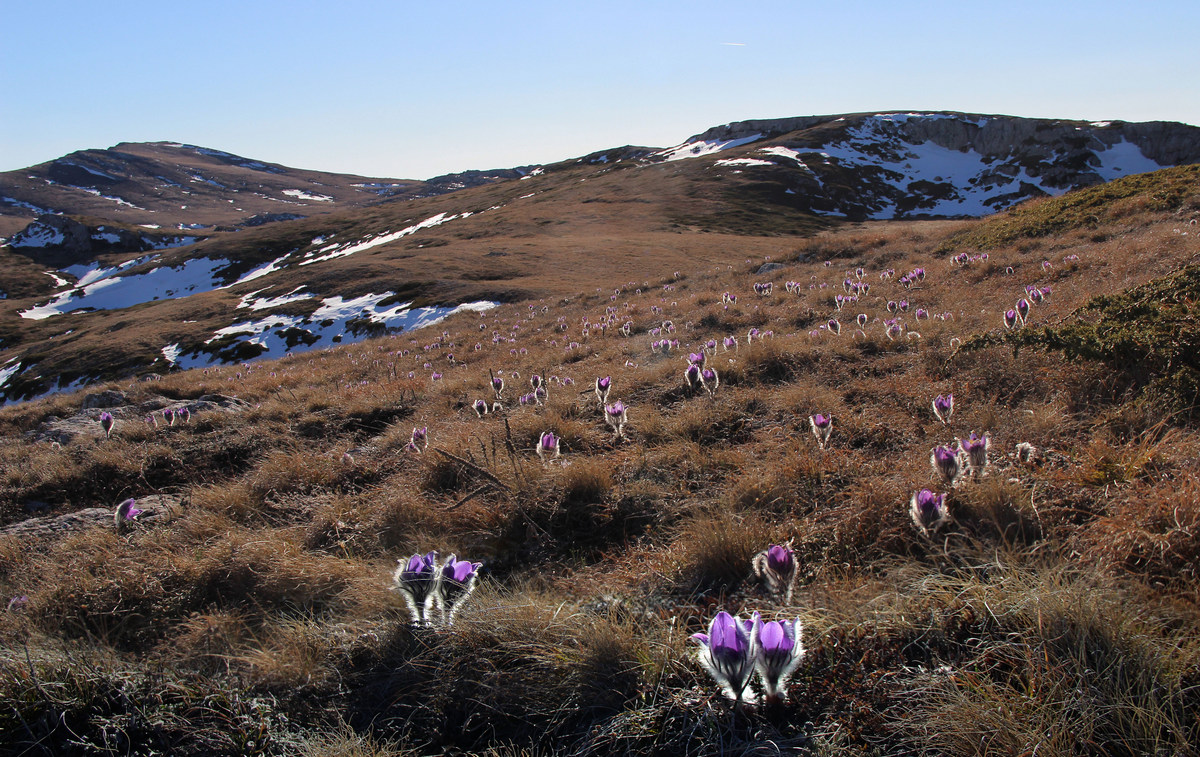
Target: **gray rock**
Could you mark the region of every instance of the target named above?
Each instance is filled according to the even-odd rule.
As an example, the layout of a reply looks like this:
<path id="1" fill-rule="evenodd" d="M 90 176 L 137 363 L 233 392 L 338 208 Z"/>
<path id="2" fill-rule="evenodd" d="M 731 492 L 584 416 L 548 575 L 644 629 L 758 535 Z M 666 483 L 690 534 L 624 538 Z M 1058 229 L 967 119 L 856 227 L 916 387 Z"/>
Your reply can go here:
<path id="1" fill-rule="evenodd" d="M 82 409 L 100 409 L 113 408 L 126 404 L 126 397 L 125 393 L 118 390 L 107 390 L 101 392 L 89 394 L 84 397 L 82 405 Z"/>
<path id="2" fill-rule="evenodd" d="M 776 262 L 770 262 L 764 264 L 758 268 L 755 275 L 761 275 L 785 268 L 783 264 Z"/>

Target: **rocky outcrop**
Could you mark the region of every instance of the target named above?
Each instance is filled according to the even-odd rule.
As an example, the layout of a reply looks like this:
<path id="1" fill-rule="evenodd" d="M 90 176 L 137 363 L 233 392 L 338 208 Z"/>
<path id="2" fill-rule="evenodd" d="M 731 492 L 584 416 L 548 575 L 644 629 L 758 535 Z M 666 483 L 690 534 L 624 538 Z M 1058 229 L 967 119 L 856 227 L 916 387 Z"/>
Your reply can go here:
<path id="1" fill-rule="evenodd" d="M 161 421 L 161 412 L 168 409 L 176 411 L 186 408 L 193 420 L 200 414 L 208 412 L 239 412 L 249 407 L 246 402 L 237 398 L 221 395 L 205 395 L 195 400 L 179 401 L 158 397 L 133 405 L 124 403 L 124 395 L 116 390 L 88 395 L 84 400 L 80 411 L 66 418 L 51 416 L 47 418 L 36 428 L 26 433 L 26 438 L 34 442 L 44 442 L 65 445 L 83 440 L 103 440 L 106 435 L 100 424 L 101 412 L 109 412 L 116 420 L 112 436 L 120 436 L 123 424 L 155 422 L 151 418 Z"/>
<path id="2" fill-rule="evenodd" d="M 60 268 L 93 260 L 98 255 L 109 253 L 139 252 L 163 249 L 197 241 L 198 237 L 136 230 L 112 224 L 89 224 L 71 216 L 46 214 L 39 216 L 11 238 L 7 243 L 13 250 L 30 258 L 43 265 Z"/>
<path id="3" fill-rule="evenodd" d="M 1053 195 L 1131 174 L 1200 161 L 1200 128 L 1175 122 L 1090 122 L 942 112 L 857 114 L 737 122 L 706 130 L 680 147 L 655 153 L 655 159 L 667 161 L 707 156 L 714 168 L 739 173 L 753 173 L 777 185 L 795 210 L 867 219 L 982 216 L 1032 197 Z"/>
<path id="4" fill-rule="evenodd" d="M 27 539 L 53 537 L 96 528 L 115 528 L 114 510 L 106 508 L 87 508 L 60 515 L 29 518 L 0 528 L 0 535 L 14 536 Z M 166 522 L 177 516 L 182 506 L 182 498 L 176 495 L 150 495 L 136 498 L 135 506 L 142 511 L 131 525 L 133 529 L 142 528 Z"/>

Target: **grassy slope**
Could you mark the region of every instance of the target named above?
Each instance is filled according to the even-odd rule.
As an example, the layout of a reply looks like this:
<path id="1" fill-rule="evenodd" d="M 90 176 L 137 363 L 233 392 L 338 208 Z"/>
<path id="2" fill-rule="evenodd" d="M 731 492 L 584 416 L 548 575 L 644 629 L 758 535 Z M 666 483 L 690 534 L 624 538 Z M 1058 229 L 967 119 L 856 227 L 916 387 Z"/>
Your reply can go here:
<path id="1" fill-rule="evenodd" d="M 251 403 L 241 414 L 206 413 L 171 429 L 123 420 L 112 440 L 79 440 L 60 449 L 22 437 L 48 417 L 76 413 L 80 396 L 61 396 L 0 410 L 0 518 L 11 523 L 33 499 L 65 512 L 168 491 L 185 501 L 172 521 L 123 535 L 101 530 L 33 541 L 0 535 L 0 597 L 28 596 L 23 608 L 0 614 L 0 740 L 37 753 L 308 754 L 742 754 L 780 748 L 823 754 L 931 753 L 1180 754 L 1199 741 L 1200 435 L 1103 359 L 1071 362 L 1059 352 L 993 346 L 954 353 L 949 340 L 1000 331 L 1000 316 L 1030 283 L 1054 289 L 1027 327 L 1069 327 L 1094 295 L 1115 295 L 1196 263 L 1197 239 L 1180 217 L 1146 202 L 1129 213 L 1100 206 L 1095 226 L 995 245 L 965 268 L 948 263 L 965 237 L 1020 215 L 976 223 L 872 224 L 795 242 L 711 236 L 713 245 L 661 253 L 694 260 L 674 274 L 636 275 L 636 255 L 606 271 L 587 259 L 588 235 L 534 232 L 546 267 L 567 259 L 546 292 L 575 281 L 575 292 L 447 321 L 443 333 L 404 335 L 266 364 L 173 375 L 158 383 L 121 386 L 133 402 L 180 401 L 219 391 Z M 803 619 L 806 653 L 781 710 L 733 713 L 695 660 L 688 638 L 721 609 Z M 486 579 L 450 632 L 410 628 L 401 601 L 386 589 L 396 558 L 432 548 L 485 561 Z M 736 334 L 740 349 L 712 356 L 723 382 L 713 399 L 684 389 L 682 357 L 650 354 L 648 329 L 671 319 L 684 350 Z M 929 471 L 930 448 L 975 430 L 992 436 L 988 473 L 948 491 Z M 791 604 L 770 596 L 749 574 L 750 557 L 768 545 L 793 539 L 802 573 Z M 926 486 L 947 490 L 955 524 L 930 541 L 907 520 L 908 496 Z M 585 388 L 603 374 L 630 408 L 627 440 L 614 443 Z M 468 405 L 487 394 L 489 370 L 505 372 L 509 412 L 479 420 Z M 535 371 L 575 380 L 572 388 L 552 382 L 546 407 L 520 407 L 513 401 Z M 912 303 L 904 322 L 922 337 L 892 342 L 882 335 L 888 299 Z M 870 293 L 841 314 L 833 306 L 843 278 L 862 265 Z M 530 450 L 546 428 L 564 438 L 564 463 L 543 466 Z M 814 411 L 834 416 L 830 449 L 818 450 L 806 424 Z M 929 275 L 908 291 L 878 272 L 919 266 Z M 635 325 L 630 339 L 596 328 L 610 307 Z M 403 451 L 412 426 L 429 425 L 432 448 L 420 456 Z M 952 391 L 957 404 L 948 428 L 932 417 L 931 398 Z M 596 210 L 597 244 L 619 249 L 620 233 Z M 1021 466 L 1012 450 L 1022 440 L 1043 450 L 1036 466 Z M 544 212 L 534 204 L 506 221 L 518 228 Z M 1066 213 L 1075 196 L 1040 204 L 1041 213 Z M 853 338 L 850 322 L 859 311 L 870 317 L 864 338 Z M 760 277 L 753 273 L 768 254 L 786 267 Z M 809 331 L 837 314 L 843 335 Z M 1193 215 L 1200 206 L 1194 186 L 1177 207 Z M 747 345 L 748 329 L 773 330 L 773 338 Z M 751 284 L 771 280 L 775 294 L 758 299 Z M 669 243 L 657 232 L 626 247 Z M 913 320 L 918 306 L 947 319 Z"/>
<path id="2" fill-rule="evenodd" d="M 808 234 L 826 226 L 805 215 L 738 200 L 735 187 L 692 180 L 680 164 L 608 169 L 565 163 L 529 180 L 503 182 L 425 200 L 390 203 L 222 235 L 191 247 L 168 251 L 144 268 L 175 265 L 195 256 L 234 261 L 229 280 L 288 253 L 315 250 L 328 242 L 356 241 L 400 230 L 439 214 L 473 214 L 346 258 L 285 270 L 231 289 L 193 295 L 185 300 L 148 303 L 127 310 L 69 314 L 38 321 L 20 319 L 17 311 L 47 301 L 52 279 L 19 256 L 0 257 L 0 272 L 9 272 L 20 296 L 0 302 L 0 344 L 24 356 L 24 365 L 38 364 L 38 374 L 68 382 L 82 376 L 115 379 L 143 372 L 157 360 L 156 370 L 166 370 L 159 349 L 176 342 L 188 353 L 227 325 L 242 295 L 259 289 L 263 298 L 290 292 L 302 284 L 322 296 L 398 292 L 418 306 L 484 299 L 514 302 L 531 298 L 573 296 L 582 281 L 608 282 L 663 276 L 677 269 L 718 263 L 734 245 L 750 256 L 784 253 L 789 243 L 778 235 Z M 37 396 L 47 387 L 32 383 L 26 396 Z M 752 227 L 760 231 L 754 238 L 737 235 Z M 258 318 L 283 311 L 256 311 Z"/>

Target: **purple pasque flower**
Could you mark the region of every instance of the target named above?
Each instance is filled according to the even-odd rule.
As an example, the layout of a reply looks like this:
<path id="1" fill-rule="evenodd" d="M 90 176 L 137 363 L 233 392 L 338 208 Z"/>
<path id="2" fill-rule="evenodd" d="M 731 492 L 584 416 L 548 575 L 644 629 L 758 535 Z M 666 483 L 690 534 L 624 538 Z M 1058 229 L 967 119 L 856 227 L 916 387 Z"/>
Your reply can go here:
<path id="1" fill-rule="evenodd" d="M 953 486 L 962 474 L 962 466 L 959 454 L 959 450 L 952 446 L 936 446 L 932 451 L 930 460 L 935 473 L 939 474 L 948 485 Z"/>
<path id="2" fill-rule="evenodd" d="M 745 621 L 722 610 L 711 620 L 707 633 L 695 633 L 690 638 L 699 644 L 698 659 L 722 689 L 725 694 L 739 703 L 755 667 L 757 655 L 757 637 L 760 619 L 757 612 L 751 620 Z"/>
<path id="3" fill-rule="evenodd" d="M 491 379 L 491 383 L 496 399 L 498 400 L 502 398 L 502 393 L 505 387 L 505 383 L 502 377 L 495 376 Z"/>
<path id="4" fill-rule="evenodd" d="M 123 501 L 118 505 L 114 513 L 114 524 L 118 532 L 122 532 L 126 530 L 132 521 L 134 521 L 145 512 L 140 509 L 136 508 L 134 499 L 130 498 Z"/>
<path id="5" fill-rule="evenodd" d="M 954 409 L 954 398 L 952 393 L 947 395 L 938 395 L 932 402 L 932 408 L 935 415 L 944 425 L 948 425 Z"/>
<path id="6" fill-rule="evenodd" d="M 176 412 L 176 417 L 183 423 L 187 423 L 190 419 L 190 412 L 189 408 L 185 407 L 180 407 Z"/>
<path id="7" fill-rule="evenodd" d="M 785 697 L 785 686 L 798 666 L 805 652 L 801 642 L 802 626 L 799 618 L 792 620 L 762 622 L 756 612 L 754 621 L 758 627 L 756 631 L 757 651 L 755 666 L 763 686 L 763 691 L 767 704 L 781 703 Z"/>
<path id="8" fill-rule="evenodd" d="M 719 376 L 715 368 L 706 367 L 701 370 L 701 383 L 710 396 L 714 395 L 720 384 Z"/>
<path id="9" fill-rule="evenodd" d="M 988 463 L 987 452 L 990 446 L 990 437 L 985 433 L 980 437 L 972 432 L 967 440 L 958 440 L 965 453 L 972 475 L 977 478 L 982 476 Z"/>
<path id="10" fill-rule="evenodd" d="M 784 545 L 772 545 L 767 549 L 757 554 L 752 561 L 752 566 L 756 575 L 766 582 L 769 591 L 782 597 L 785 602 L 790 602 L 797 574 L 797 564 L 795 559 L 794 552 L 789 543 Z"/>
<path id="11" fill-rule="evenodd" d="M 706 356 L 704 352 L 700 351 L 701 352 L 689 353 L 688 358 L 688 363 L 702 367 L 706 364 Z"/>
<path id="12" fill-rule="evenodd" d="M 162 412 L 163 419 L 169 426 L 173 426 L 175 422 L 175 413 L 174 409 L 170 408 L 165 408 Z"/>
<path id="13" fill-rule="evenodd" d="M 1004 325 L 1007 330 L 1011 330 L 1015 328 L 1019 325 L 1019 317 L 1016 310 L 1010 309 L 1004 313 Z"/>
<path id="14" fill-rule="evenodd" d="M 487 402 L 482 399 L 477 399 L 473 405 L 473 407 L 479 418 L 485 417 L 490 412 L 490 408 Z"/>
<path id="15" fill-rule="evenodd" d="M 403 596 L 410 611 L 414 624 L 428 625 L 432 622 L 431 609 L 437 601 L 438 584 L 441 578 L 441 572 L 436 565 L 437 552 L 433 551 L 424 555 L 415 554 L 406 559 L 402 558 L 398 560 L 400 564 L 393 575 L 393 588 Z"/>
<path id="16" fill-rule="evenodd" d="M 888 324 L 885 334 L 889 340 L 893 341 L 898 338 L 903 334 L 903 327 L 898 321 L 894 320 Z"/>
<path id="17" fill-rule="evenodd" d="M 1023 324 L 1025 322 L 1030 311 L 1030 301 L 1024 298 L 1020 298 L 1016 304 L 1016 311 Z"/>
<path id="18" fill-rule="evenodd" d="M 864 313 L 858 314 L 856 319 L 857 323 L 860 328 L 865 328 L 868 322 L 868 316 Z"/>
<path id="19" fill-rule="evenodd" d="M 547 430 L 540 435 L 536 448 L 536 451 L 540 459 L 545 463 L 559 458 L 561 454 L 561 439 L 551 431 Z"/>
<path id="20" fill-rule="evenodd" d="M 443 373 L 435 371 L 431 375 L 431 380 L 435 381 L 443 379 Z"/>
<path id="21" fill-rule="evenodd" d="M 894 313 L 898 310 L 898 306 L 897 302 L 893 300 L 889 300 L 886 305 L 886 309 L 887 309 L 889 313 Z"/>
<path id="22" fill-rule="evenodd" d="M 610 375 L 602 378 L 597 378 L 595 382 L 595 393 L 600 403 L 603 404 L 607 402 L 608 395 L 611 389 L 612 380 Z"/>
<path id="23" fill-rule="evenodd" d="M 543 386 L 543 381 L 542 377 L 538 374 L 533 374 L 530 378 L 530 383 L 533 390 L 535 391 Z"/>
<path id="24" fill-rule="evenodd" d="M 841 329 L 840 324 L 836 318 L 832 318 L 827 321 L 826 326 L 828 330 L 836 334 L 840 335 Z"/>
<path id="25" fill-rule="evenodd" d="M 922 489 L 913 494 L 910 500 L 910 515 L 915 526 L 922 535 L 928 537 L 949 521 L 949 513 L 945 503 L 945 493 L 936 493 L 928 489 Z"/>
<path id="26" fill-rule="evenodd" d="M 627 406 L 619 400 L 611 404 L 605 405 L 605 420 L 607 424 L 614 429 L 615 438 L 620 439 L 623 435 L 623 426 L 627 421 Z"/>
<path id="27" fill-rule="evenodd" d="M 481 563 L 457 560 L 456 555 L 450 554 L 441 567 L 435 600 L 440 609 L 444 624 L 450 625 L 458 611 L 475 588 Z"/>
<path id="28" fill-rule="evenodd" d="M 115 424 L 114 416 L 110 413 L 106 412 L 102 412 L 99 417 L 99 422 L 101 427 L 105 434 L 106 438 L 110 438 Z"/>
<path id="29" fill-rule="evenodd" d="M 832 417 L 817 413 L 809 416 L 810 426 L 813 434 L 822 449 L 826 446 L 832 430 Z"/>
<path id="30" fill-rule="evenodd" d="M 685 370 L 684 376 L 689 390 L 694 391 L 700 388 L 702 384 L 701 369 L 699 365 L 692 363 Z"/>
<path id="31" fill-rule="evenodd" d="M 422 452 L 428 447 L 427 430 L 427 426 L 413 428 L 409 445 L 414 451 Z"/>
<path id="32" fill-rule="evenodd" d="M 726 336 L 723 340 L 723 348 L 726 352 L 732 349 L 736 351 L 738 348 L 738 342 L 735 336 Z"/>

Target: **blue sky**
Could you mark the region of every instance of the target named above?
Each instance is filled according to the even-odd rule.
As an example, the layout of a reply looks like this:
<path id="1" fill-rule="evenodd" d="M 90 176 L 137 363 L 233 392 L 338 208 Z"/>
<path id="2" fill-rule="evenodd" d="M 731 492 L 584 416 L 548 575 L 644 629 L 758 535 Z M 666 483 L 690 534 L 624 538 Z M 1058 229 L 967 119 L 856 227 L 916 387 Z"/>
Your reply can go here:
<path id="1" fill-rule="evenodd" d="M 1200 125 L 1200 4 L 1194 0 L 1144 3 L 1086 2 L 761 2 L 459 2 L 258 0 L 198 2 L 4 0 L 4 41 L 0 45 L 0 171 L 29 166 L 79 149 L 108 147 L 123 141 L 181 141 L 297 167 L 393 178 L 423 178 L 454 171 L 550 162 L 626 144 L 668 147 L 714 125 L 736 120 L 863 111 L 948 110 L 1090 120 L 1171 120 Z"/>

